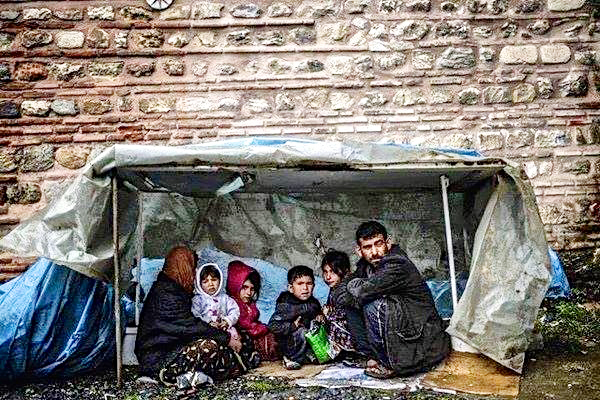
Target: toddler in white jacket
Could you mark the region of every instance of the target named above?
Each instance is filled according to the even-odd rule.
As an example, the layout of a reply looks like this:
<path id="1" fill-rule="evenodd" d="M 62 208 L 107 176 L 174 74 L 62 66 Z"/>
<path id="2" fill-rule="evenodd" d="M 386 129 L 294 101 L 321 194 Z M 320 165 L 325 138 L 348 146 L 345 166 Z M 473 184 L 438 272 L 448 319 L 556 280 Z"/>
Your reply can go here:
<path id="1" fill-rule="evenodd" d="M 239 337 L 238 333 L 234 327 L 238 320 L 240 313 L 239 308 L 235 300 L 227 295 L 223 289 L 223 275 L 219 267 L 213 263 L 207 263 L 198 268 L 196 272 L 194 295 L 192 299 L 192 306 L 191 310 L 194 315 L 216 328 L 228 331 L 234 337 Z"/>

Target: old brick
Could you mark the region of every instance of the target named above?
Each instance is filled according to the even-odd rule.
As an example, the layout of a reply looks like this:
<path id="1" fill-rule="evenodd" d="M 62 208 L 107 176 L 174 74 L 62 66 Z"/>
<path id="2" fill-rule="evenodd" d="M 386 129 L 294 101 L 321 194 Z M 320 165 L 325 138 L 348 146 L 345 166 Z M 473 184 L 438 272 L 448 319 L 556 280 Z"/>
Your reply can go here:
<path id="1" fill-rule="evenodd" d="M 93 115 L 100 115 L 108 112 L 112 110 L 112 105 L 109 99 L 85 99 L 82 105 L 82 109 L 85 113 Z"/>
<path id="2" fill-rule="evenodd" d="M 69 49 L 74 48 L 79 48 L 83 47 L 85 37 L 83 32 L 75 31 L 62 31 L 56 34 L 56 43 L 59 48 L 65 48 Z"/>
<path id="3" fill-rule="evenodd" d="M 19 172 L 31 172 L 44 171 L 50 169 L 54 164 L 54 147 L 51 145 L 45 144 L 43 145 L 26 147 L 22 150 L 19 165 Z"/>
<path id="4" fill-rule="evenodd" d="M 15 77 L 17 80 L 30 81 L 36 81 L 48 78 L 48 72 L 45 64 L 36 62 L 25 62 L 17 64 L 15 73 Z"/>
<path id="5" fill-rule="evenodd" d="M 19 118 L 20 116 L 19 105 L 13 101 L 9 100 L 0 100 L 0 119 L 6 119 Z"/>
<path id="6" fill-rule="evenodd" d="M 58 18 L 63 20 L 74 21 L 78 21 L 83 19 L 83 14 L 81 10 L 76 8 L 73 8 L 69 9 L 57 9 L 53 11 L 54 16 Z"/>
<path id="7" fill-rule="evenodd" d="M 112 6 L 100 6 L 98 7 L 88 7 L 87 12 L 89 20 L 114 20 L 115 18 L 114 10 Z"/>
<path id="8" fill-rule="evenodd" d="M 22 184 L 12 185 L 7 188 L 6 194 L 8 202 L 12 204 L 31 204 L 39 202 L 41 198 L 41 190 L 38 185 L 29 183 L 24 183 Z"/>
<path id="9" fill-rule="evenodd" d="M 52 63 L 48 68 L 49 73 L 52 78 L 59 80 L 68 81 L 72 79 L 83 75 L 83 65 L 79 64 L 65 63 Z"/>
<path id="10" fill-rule="evenodd" d="M 176 59 L 172 58 L 164 61 L 163 66 L 164 71 L 169 75 L 176 76 L 180 76 L 184 74 L 185 70 L 185 65 L 182 59 Z"/>
<path id="11" fill-rule="evenodd" d="M 89 47 L 96 48 L 108 48 L 109 44 L 110 36 L 108 32 L 102 29 L 98 28 L 94 28 L 88 33 L 86 42 Z"/>
<path id="12" fill-rule="evenodd" d="M 90 149 L 86 147 L 74 146 L 67 146 L 65 147 L 60 147 L 55 153 L 55 158 L 58 163 L 62 166 L 71 169 L 79 169 L 85 165 L 90 154 Z"/>
<path id="13" fill-rule="evenodd" d="M 150 30 L 145 30 L 138 32 L 136 32 L 134 36 L 136 44 L 140 47 L 145 48 L 158 48 L 162 46 L 164 42 L 164 33 L 157 29 L 152 29 Z"/>
<path id="14" fill-rule="evenodd" d="M 123 67 L 123 62 L 92 62 L 88 67 L 89 74 L 92 76 L 115 76 L 119 75 L 122 71 Z"/>
<path id="15" fill-rule="evenodd" d="M 21 113 L 24 115 L 35 116 L 42 117 L 47 115 L 50 109 L 50 102 L 43 100 L 24 100 L 21 104 Z"/>
<path id="16" fill-rule="evenodd" d="M 124 6 L 119 12 L 125 19 L 134 20 L 149 20 L 153 19 L 152 12 L 146 9 L 140 7 L 130 6 Z"/>
<path id="17" fill-rule="evenodd" d="M 53 39 L 52 34 L 46 31 L 36 30 L 32 30 L 30 31 L 26 31 L 22 33 L 21 40 L 22 45 L 27 48 L 31 48 L 45 46 L 51 43 Z"/>
<path id="18" fill-rule="evenodd" d="M 155 70 L 155 62 L 153 61 L 151 62 L 132 62 L 127 64 L 126 68 L 128 73 L 133 76 L 137 77 L 146 76 L 150 76 Z"/>

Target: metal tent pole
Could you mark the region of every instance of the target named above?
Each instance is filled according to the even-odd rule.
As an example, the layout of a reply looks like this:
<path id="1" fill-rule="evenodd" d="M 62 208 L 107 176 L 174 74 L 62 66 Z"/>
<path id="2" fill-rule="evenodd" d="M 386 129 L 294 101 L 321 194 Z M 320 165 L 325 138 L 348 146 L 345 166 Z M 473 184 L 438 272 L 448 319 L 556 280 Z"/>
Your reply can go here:
<path id="1" fill-rule="evenodd" d="M 453 312 L 457 306 L 457 296 L 456 281 L 453 248 L 451 228 L 448 200 L 447 189 L 449 185 L 449 179 L 443 174 L 440 178 L 442 193 L 445 227 L 446 240 L 449 264 L 450 272 L 451 294 L 452 294 Z"/>
<path id="2" fill-rule="evenodd" d="M 136 277 L 137 285 L 136 283 L 135 304 L 135 322 L 136 328 L 139 324 L 140 315 L 141 285 L 141 265 L 143 254 L 143 236 L 144 232 L 143 221 L 143 196 L 144 192 L 138 192 L 138 231 L 136 247 L 137 267 L 136 273 Z"/>
<path id="3" fill-rule="evenodd" d="M 122 348 L 121 325 L 120 291 L 120 275 L 119 254 L 118 219 L 118 212 L 117 179 L 116 175 L 112 177 L 112 194 L 113 216 L 113 252 L 114 274 L 114 303 L 115 325 L 116 351 L 117 385 L 119 388 L 122 384 Z"/>

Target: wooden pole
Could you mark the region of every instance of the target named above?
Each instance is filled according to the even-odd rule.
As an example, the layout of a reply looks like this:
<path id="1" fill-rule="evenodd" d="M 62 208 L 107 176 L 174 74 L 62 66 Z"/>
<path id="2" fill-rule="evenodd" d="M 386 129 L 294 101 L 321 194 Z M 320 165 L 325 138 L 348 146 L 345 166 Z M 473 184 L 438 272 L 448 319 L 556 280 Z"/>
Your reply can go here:
<path id="1" fill-rule="evenodd" d="M 114 303 L 115 325 L 116 351 L 117 386 L 121 388 L 122 382 L 122 347 L 121 324 L 120 289 L 120 274 L 119 253 L 118 216 L 118 194 L 117 179 L 116 175 L 112 177 L 112 194 L 113 216 L 113 252 L 114 274 Z"/>

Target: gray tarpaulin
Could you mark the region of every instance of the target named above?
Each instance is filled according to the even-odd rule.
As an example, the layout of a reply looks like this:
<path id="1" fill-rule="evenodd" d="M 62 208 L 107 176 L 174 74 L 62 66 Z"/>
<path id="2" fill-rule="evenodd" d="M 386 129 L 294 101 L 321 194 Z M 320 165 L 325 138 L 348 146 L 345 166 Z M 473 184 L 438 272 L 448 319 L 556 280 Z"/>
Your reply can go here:
<path id="1" fill-rule="evenodd" d="M 134 145 L 116 145 L 107 149 L 87 166 L 66 190 L 36 216 L 24 222 L 0 241 L 2 249 L 24 256 L 42 256 L 92 277 L 111 281 L 113 267 L 111 176 L 119 177 L 119 207 L 120 257 L 126 265 L 130 266 L 143 225 L 143 247 L 145 256 L 162 256 L 171 245 L 185 241 L 199 248 L 209 244 L 241 257 L 258 257 L 286 267 L 299 263 L 316 266 L 324 249 L 331 246 L 352 253 L 354 228 L 366 219 L 380 219 L 389 229 L 394 241 L 404 247 L 423 273 L 439 276 L 447 265 L 439 176 L 446 175 L 450 180 L 453 239 L 458 271 L 470 271 L 468 284 L 451 321 L 449 332 L 507 367 L 520 371 L 535 316 L 549 281 L 549 263 L 544 233 L 530 185 L 506 161 L 482 157 L 474 151 L 427 149 L 388 144 L 255 138 L 177 147 Z M 137 213 L 142 202 L 143 214 Z"/>

